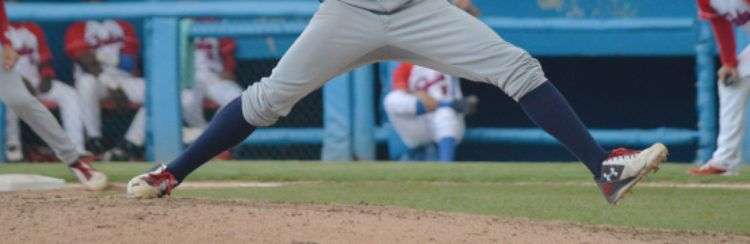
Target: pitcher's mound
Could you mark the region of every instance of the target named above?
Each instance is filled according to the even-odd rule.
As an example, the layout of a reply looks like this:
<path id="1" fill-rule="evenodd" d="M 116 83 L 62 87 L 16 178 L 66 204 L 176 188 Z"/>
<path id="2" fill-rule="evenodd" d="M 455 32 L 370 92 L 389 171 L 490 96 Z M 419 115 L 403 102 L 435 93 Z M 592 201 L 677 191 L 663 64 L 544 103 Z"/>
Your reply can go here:
<path id="1" fill-rule="evenodd" d="M 89 192 L 73 189 L 49 191 L 24 191 L 0 194 L 0 235 L 3 243 L 262 243 L 559 243 L 750 243 L 750 237 L 723 233 L 706 233 L 637 229 L 625 227 L 597 226 L 565 222 L 521 219 L 454 213 L 444 213 L 385 206 L 271 203 L 237 200 L 208 200 L 173 197 L 164 199 L 148 200 L 126 199 L 121 191 L 109 192 Z"/>
<path id="2" fill-rule="evenodd" d="M 65 181 L 61 179 L 38 175 L 18 174 L 0 174 L 0 192 L 7 192 L 25 190 L 46 190 L 59 189 L 65 187 Z"/>

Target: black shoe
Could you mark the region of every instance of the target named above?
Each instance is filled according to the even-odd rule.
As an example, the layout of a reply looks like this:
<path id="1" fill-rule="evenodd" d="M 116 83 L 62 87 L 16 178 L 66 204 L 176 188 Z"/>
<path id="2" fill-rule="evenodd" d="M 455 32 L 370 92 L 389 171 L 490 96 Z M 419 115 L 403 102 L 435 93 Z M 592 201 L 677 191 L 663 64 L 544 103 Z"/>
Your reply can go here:
<path id="1" fill-rule="evenodd" d="M 471 95 L 458 100 L 457 100 L 453 103 L 452 108 L 457 112 L 465 115 L 469 115 L 475 113 L 477 109 L 477 106 L 479 101 L 478 97 L 474 95 Z"/>
<path id="2" fill-rule="evenodd" d="M 144 158 L 144 154 L 145 150 L 142 146 L 138 146 L 132 143 L 124 141 L 118 145 L 105 153 L 104 157 L 103 157 L 105 161 L 142 161 Z"/>

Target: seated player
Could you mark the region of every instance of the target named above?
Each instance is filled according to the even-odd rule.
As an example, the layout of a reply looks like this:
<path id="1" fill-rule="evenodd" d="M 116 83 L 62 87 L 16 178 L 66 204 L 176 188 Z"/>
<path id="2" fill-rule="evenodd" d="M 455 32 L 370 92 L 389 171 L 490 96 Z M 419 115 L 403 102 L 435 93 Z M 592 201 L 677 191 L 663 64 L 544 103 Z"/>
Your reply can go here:
<path id="1" fill-rule="evenodd" d="M 701 167 L 689 169 L 689 173 L 696 176 L 713 175 L 737 175 L 742 161 L 741 151 L 743 137 L 746 125 L 746 114 L 748 98 L 750 94 L 750 47 L 745 47 L 738 60 L 736 52 L 736 42 L 734 36 L 734 26 L 740 27 L 747 32 L 750 22 L 750 1 L 744 0 L 697 0 L 700 17 L 709 21 L 715 33 L 715 37 L 720 48 L 721 66 L 718 72 L 718 93 L 720 102 L 719 125 L 719 131 L 716 150 L 709 162 Z"/>
<path id="2" fill-rule="evenodd" d="M 236 42 L 230 38 L 222 38 L 206 37 L 204 38 L 195 38 L 194 43 L 195 48 L 194 53 L 194 80 L 195 84 L 189 89 L 183 91 L 182 99 L 184 116 L 189 127 L 196 128 L 204 128 L 207 124 L 204 116 L 203 103 L 205 99 L 209 100 L 216 103 L 221 107 L 225 106 L 230 102 L 241 95 L 242 90 L 235 80 L 236 58 L 235 60 Z"/>
<path id="3" fill-rule="evenodd" d="M 463 136 L 464 130 L 464 116 L 470 109 L 471 104 L 476 104 L 476 97 L 463 98 L 458 79 L 431 69 L 402 62 L 395 71 L 393 77 L 392 91 L 388 93 L 384 99 L 384 108 L 391 122 L 399 136 L 409 149 L 406 160 L 427 160 L 420 150 L 437 143 L 437 160 L 445 162 L 451 162 L 455 160 L 455 149 L 457 144 Z"/>
<path id="4" fill-rule="evenodd" d="M 88 116 L 83 111 L 83 105 L 79 95 L 74 88 L 61 81 L 55 79 L 55 72 L 52 66 L 52 56 L 42 29 L 36 24 L 32 22 L 11 23 L 5 34 L 15 51 L 19 54 L 19 58 L 13 70 L 19 74 L 30 92 L 43 102 L 53 102 L 59 106 L 62 123 L 66 133 L 78 151 L 85 151 L 85 127 L 82 120 Z M 17 115 L 10 110 L 6 114 L 8 138 L 7 139 L 8 159 L 14 161 L 22 160 L 20 133 Z"/>
<path id="5" fill-rule="evenodd" d="M 74 72 L 75 85 L 82 98 L 87 112 L 92 116 L 84 122 L 93 129 L 89 134 L 91 150 L 97 153 L 102 153 L 101 109 L 100 102 L 104 99 L 112 99 L 121 104 L 143 104 L 145 93 L 145 80 L 137 76 L 137 60 L 139 52 L 139 41 L 132 25 L 124 20 L 91 20 L 72 23 L 65 33 L 65 52 L 74 62 Z M 145 110 L 142 106 L 137 112 L 127 131 L 123 140 L 106 154 L 105 158 L 112 160 L 120 160 L 139 159 L 143 157 L 143 152 L 145 128 Z"/>

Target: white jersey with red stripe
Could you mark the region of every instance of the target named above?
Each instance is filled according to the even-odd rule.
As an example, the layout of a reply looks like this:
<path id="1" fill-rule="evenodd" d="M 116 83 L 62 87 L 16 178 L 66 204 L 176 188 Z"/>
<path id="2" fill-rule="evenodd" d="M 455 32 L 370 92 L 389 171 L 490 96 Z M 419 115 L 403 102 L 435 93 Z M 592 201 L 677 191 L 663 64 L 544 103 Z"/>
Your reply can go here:
<path id="1" fill-rule="evenodd" d="M 224 65 L 222 61 L 220 49 L 220 43 L 218 38 L 212 37 L 208 37 L 206 38 L 195 38 L 194 44 L 195 46 L 194 63 L 196 72 L 210 72 L 219 73 L 224 70 Z"/>
<path id="2" fill-rule="evenodd" d="M 8 40 L 11 47 L 20 55 L 14 67 L 14 71 L 18 73 L 33 86 L 37 87 L 43 78 L 54 78 L 55 73 L 51 65 L 52 61 L 52 56 L 46 41 L 45 36 L 41 28 L 36 24 L 32 22 L 16 22 L 10 24 L 4 35 Z"/>
<path id="3" fill-rule="evenodd" d="M 65 51 L 71 58 L 76 59 L 85 52 L 90 50 L 94 52 L 98 61 L 102 64 L 109 67 L 117 67 L 120 61 L 120 54 L 127 54 L 134 57 L 138 55 L 139 49 L 139 42 L 133 26 L 128 22 L 120 20 L 90 20 L 83 22 L 77 22 L 71 25 L 66 32 L 65 41 Z"/>
<path id="4" fill-rule="evenodd" d="M 707 0 L 710 4 L 710 5 L 716 13 L 717 15 L 721 16 L 729 21 L 734 25 L 742 28 L 746 32 L 750 34 L 750 2 L 747 0 Z"/>
<path id="5" fill-rule="evenodd" d="M 84 36 L 87 43 L 96 48 L 96 58 L 102 63 L 108 65 L 115 66 L 119 63 L 120 51 L 123 47 L 124 32 L 121 26 L 116 22 L 112 20 L 107 20 L 103 21 L 87 21 Z"/>
<path id="6" fill-rule="evenodd" d="M 40 61 L 39 48 L 37 38 L 29 29 L 23 27 L 9 26 L 5 34 L 14 50 L 19 54 L 19 59 L 14 67 L 14 71 L 18 72 L 23 78 L 27 80 L 35 87 L 39 85 L 41 78 L 39 71 L 39 66 Z"/>
<path id="7" fill-rule="evenodd" d="M 413 65 L 408 81 L 408 92 L 414 92 L 423 91 L 425 92 L 437 100 L 451 100 L 460 99 L 462 95 L 458 79 L 446 74 L 427 68 L 415 65 Z"/>
<path id="8" fill-rule="evenodd" d="M 204 37 L 206 38 L 195 38 L 194 43 L 194 61 L 195 77 L 198 82 L 210 82 L 215 81 L 220 78 L 222 73 L 234 73 L 237 65 L 237 62 L 235 57 L 236 45 L 235 39 L 227 38 Z"/>

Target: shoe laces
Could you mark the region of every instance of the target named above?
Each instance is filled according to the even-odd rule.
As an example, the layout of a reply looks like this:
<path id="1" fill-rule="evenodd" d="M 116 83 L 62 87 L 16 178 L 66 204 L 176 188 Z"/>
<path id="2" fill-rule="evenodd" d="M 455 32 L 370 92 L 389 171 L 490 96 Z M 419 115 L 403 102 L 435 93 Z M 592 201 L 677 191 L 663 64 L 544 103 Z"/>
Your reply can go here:
<path id="1" fill-rule="evenodd" d="M 163 187 L 164 194 L 169 195 L 174 187 L 176 182 L 175 176 L 164 168 L 163 168 L 158 171 L 153 173 L 149 173 L 149 178 L 148 176 L 146 180 L 150 185 L 155 186 L 162 188 Z"/>
<path id="2" fill-rule="evenodd" d="M 93 171 L 93 169 L 90 164 L 86 161 L 82 159 L 80 159 L 75 163 L 69 166 L 72 167 L 70 168 L 76 169 L 82 173 L 87 180 L 91 179 L 92 175 L 91 171 Z"/>
<path id="3" fill-rule="evenodd" d="M 608 157 L 608 159 L 613 159 L 617 158 L 624 159 L 628 159 L 633 157 L 638 153 L 641 151 L 625 148 L 618 148 L 611 151 Z"/>

